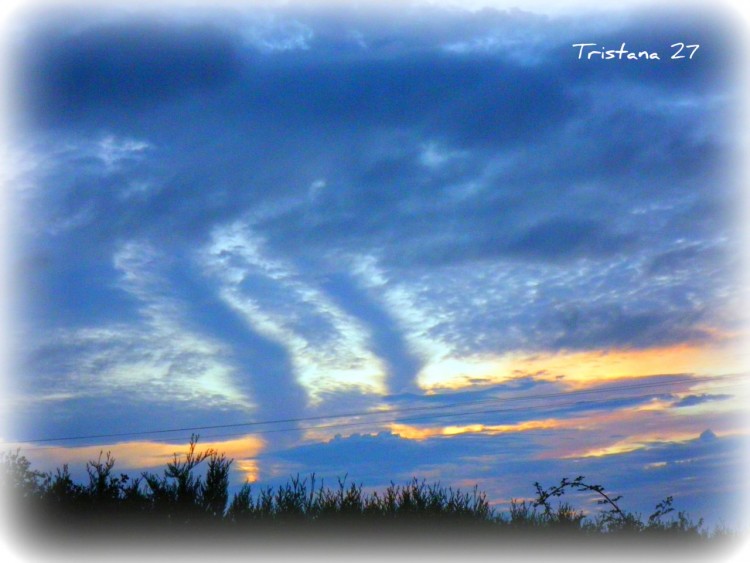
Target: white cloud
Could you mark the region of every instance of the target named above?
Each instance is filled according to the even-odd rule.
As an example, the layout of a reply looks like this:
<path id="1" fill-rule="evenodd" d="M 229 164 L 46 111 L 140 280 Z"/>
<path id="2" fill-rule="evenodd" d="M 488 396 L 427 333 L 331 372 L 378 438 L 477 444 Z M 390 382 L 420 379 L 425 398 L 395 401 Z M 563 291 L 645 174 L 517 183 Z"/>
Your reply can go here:
<path id="1" fill-rule="evenodd" d="M 462 383 L 475 379 L 499 380 L 508 372 L 508 359 L 498 354 L 468 353 L 460 350 L 455 345 L 439 335 L 441 327 L 449 327 L 458 321 L 455 308 L 430 297 L 432 286 L 429 280 L 420 279 L 407 281 L 402 278 L 399 282 L 389 279 L 386 273 L 379 267 L 375 258 L 371 256 L 359 256 L 352 259 L 352 270 L 359 281 L 375 295 L 390 314 L 397 322 L 410 351 L 422 359 L 423 365 L 417 376 L 417 383 L 424 389 Z M 438 284 L 445 283 L 442 279 Z"/>
<path id="2" fill-rule="evenodd" d="M 211 243 L 203 252 L 205 268 L 221 283 L 221 296 L 227 304 L 240 313 L 253 329 L 285 347 L 290 355 L 297 379 L 308 391 L 313 401 L 323 392 L 352 386 L 368 392 L 385 393 L 385 371 L 382 361 L 370 350 L 370 336 L 365 326 L 339 308 L 300 271 L 292 264 L 270 256 L 265 249 L 265 241 L 241 222 L 214 230 Z"/>
<path id="3" fill-rule="evenodd" d="M 228 350 L 223 344 L 184 328 L 183 305 L 169 295 L 170 287 L 160 276 L 160 263 L 165 259 L 156 249 L 145 243 L 131 241 L 122 245 L 113 258 L 115 267 L 120 273 L 120 287 L 138 301 L 142 320 L 130 323 L 114 322 L 104 325 L 79 328 L 64 328 L 54 331 L 39 346 L 71 352 L 50 395 L 62 397 L 70 393 L 79 393 L 83 390 L 89 395 L 123 394 L 141 400 L 159 400 L 192 401 L 202 404 L 230 405 L 251 408 L 253 403 L 233 384 L 234 367 L 227 362 Z"/>
<path id="4" fill-rule="evenodd" d="M 152 145 L 146 141 L 129 138 L 123 138 L 112 135 L 106 135 L 96 143 L 96 155 L 105 165 L 109 169 L 115 168 L 122 161 L 141 158 L 146 150 L 152 148 Z"/>
<path id="5" fill-rule="evenodd" d="M 295 50 L 306 50 L 310 48 L 310 43 L 314 36 L 313 30 L 309 27 L 296 20 L 281 20 L 274 15 L 270 14 L 263 17 L 258 17 L 242 31 L 242 37 L 247 44 L 264 52 L 279 52 Z"/>
<path id="6" fill-rule="evenodd" d="M 312 182 L 308 190 L 308 198 L 311 200 L 315 200 L 327 186 L 327 182 L 323 179 L 318 179 Z"/>
<path id="7" fill-rule="evenodd" d="M 420 161 L 426 168 L 438 168 L 447 163 L 453 160 L 467 156 L 467 151 L 460 151 L 447 148 L 434 141 L 423 144 L 420 156 Z"/>

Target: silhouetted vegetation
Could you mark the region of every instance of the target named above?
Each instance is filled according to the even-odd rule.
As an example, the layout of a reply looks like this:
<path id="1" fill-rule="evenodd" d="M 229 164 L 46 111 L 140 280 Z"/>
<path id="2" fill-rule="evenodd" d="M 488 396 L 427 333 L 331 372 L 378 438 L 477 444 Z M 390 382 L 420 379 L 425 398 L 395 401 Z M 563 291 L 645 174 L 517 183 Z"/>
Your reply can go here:
<path id="1" fill-rule="evenodd" d="M 344 524 L 364 529 L 377 526 L 417 529 L 480 530 L 499 534 L 529 532 L 563 532 L 580 536 L 604 536 L 630 534 L 668 535 L 701 540 L 728 536 L 726 531 L 706 531 L 701 520 L 695 522 L 682 511 L 673 516 L 672 496 L 663 499 L 647 519 L 623 509 L 619 504 L 622 497 L 608 493 L 602 486 L 587 483 L 583 476 L 563 480 L 557 485 L 546 488 L 535 482 L 536 498 L 532 501 L 513 501 L 508 512 L 497 512 L 477 488 L 467 492 L 415 479 L 403 485 L 392 484 L 381 492 L 366 492 L 362 486 L 339 479 L 336 487 L 327 487 L 313 475 L 308 478 L 292 477 L 285 485 L 255 489 L 248 482 L 229 498 L 229 476 L 232 460 L 213 450 L 197 452 L 197 436 L 192 436 L 186 456 L 175 455 L 162 474 L 144 472 L 137 477 L 114 473 L 115 460 L 107 453 L 87 463 L 88 483 L 74 483 L 67 465 L 53 473 L 36 472 L 20 452 L 2 454 L 2 485 L 35 523 L 67 530 L 115 530 L 126 523 L 150 529 L 190 530 L 194 528 L 242 531 L 277 529 L 284 530 L 296 526 L 318 530 L 327 524 L 339 529 Z M 560 500 L 567 490 L 595 496 L 602 508 L 597 514 L 587 514 Z"/>

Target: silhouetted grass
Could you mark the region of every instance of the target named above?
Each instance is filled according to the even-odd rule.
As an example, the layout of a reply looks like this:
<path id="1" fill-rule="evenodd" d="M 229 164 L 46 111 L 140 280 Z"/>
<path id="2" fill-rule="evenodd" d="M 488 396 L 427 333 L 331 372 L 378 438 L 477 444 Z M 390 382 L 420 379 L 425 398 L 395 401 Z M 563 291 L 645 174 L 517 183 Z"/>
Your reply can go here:
<path id="1" fill-rule="evenodd" d="M 74 483 L 66 465 L 52 473 L 34 472 L 27 459 L 18 452 L 2 454 L 2 484 L 18 502 L 17 508 L 34 528 L 44 526 L 49 531 L 68 533 L 153 531 L 178 533 L 211 529 L 219 533 L 277 532 L 334 529 L 362 530 L 385 529 L 413 534 L 423 532 L 449 534 L 473 532 L 513 538 L 527 533 L 578 537 L 627 536 L 650 537 L 675 537 L 700 541 L 732 536 L 725 530 L 706 531 L 701 519 L 696 522 L 681 511 L 674 516 L 671 496 L 658 503 L 654 512 L 646 519 L 619 507 L 620 496 L 611 496 L 602 486 L 588 484 L 583 477 L 562 480 L 559 485 L 546 488 L 535 482 L 536 496 L 534 501 L 512 502 L 508 512 L 497 512 L 476 487 L 468 492 L 415 479 L 403 485 L 392 484 L 380 492 L 366 492 L 362 486 L 340 478 L 336 487 L 326 487 L 312 475 L 308 478 L 292 477 L 284 486 L 255 488 L 248 482 L 229 498 L 229 470 L 233 461 L 213 450 L 196 452 L 197 436 L 192 436 L 187 455 L 174 457 L 161 474 L 145 472 L 137 477 L 114 473 L 114 459 L 107 454 L 87 463 L 88 483 Z M 603 508 L 599 514 L 588 516 L 568 503 L 557 500 L 569 490 L 596 495 Z"/>

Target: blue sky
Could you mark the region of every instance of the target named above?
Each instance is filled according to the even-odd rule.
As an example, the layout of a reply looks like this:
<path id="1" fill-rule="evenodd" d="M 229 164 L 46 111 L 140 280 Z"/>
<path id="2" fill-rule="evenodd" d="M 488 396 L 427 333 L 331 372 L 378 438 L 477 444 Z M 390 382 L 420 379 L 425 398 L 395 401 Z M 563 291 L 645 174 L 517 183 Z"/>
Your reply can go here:
<path id="1" fill-rule="evenodd" d="M 624 495 L 626 507 L 646 513 L 669 494 L 678 508 L 731 525 L 745 525 L 732 502 L 746 491 L 739 479 L 747 431 L 742 419 L 743 319 L 735 156 L 739 141 L 736 125 L 743 92 L 736 79 L 737 28 L 723 9 L 670 12 L 666 7 L 575 12 L 489 8 L 474 10 L 415 4 L 401 10 L 375 12 L 371 7 L 195 8 L 186 11 L 107 9 L 27 12 L 14 29 L 13 202 L 16 373 L 5 386 L 11 420 L 4 437 L 42 465 L 83 462 L 109 448 L 123 470 L 159 466 L 188 441 L 190 431 L 152 434 L 163 429 L 200 428 L 201 440 L 235 457 L 235 482 L 276 483 L 296 473 L 348 478 L 375 487 L 416 476 L 467 487 L 479 484 L 499 506 L 533 492 L 532 484 L 580 474 Z M 660 53 L 659 61 L 577 60 L 580 42 Z M 677 41 L 701 45 L 692 59 L 670 60 Z M 292 420 L 251 427 L 243 422 Z"/>

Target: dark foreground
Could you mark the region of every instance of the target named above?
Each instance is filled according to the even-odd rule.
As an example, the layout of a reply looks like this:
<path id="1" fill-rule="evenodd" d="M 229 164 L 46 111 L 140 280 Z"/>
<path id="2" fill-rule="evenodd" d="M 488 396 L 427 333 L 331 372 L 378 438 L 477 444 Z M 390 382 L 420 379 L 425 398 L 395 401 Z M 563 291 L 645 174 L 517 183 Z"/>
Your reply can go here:
<path id="1" fill-rule="evenodd" d="M 741 546 L 743 538 L 722 528 L 710 531 L 684 513 L 674 511 L 671 496 L 656 504 L 654 512 L 646 518 L 621 509 L 620 498 L 578 476 L 545 489 L 536 483 L 536 498 L 529 502 L 514 502 L 506 513 L 496 512 L 478 489 L 467 492 L 414 480 L 404 485 L 393 484 L 383 491 L 365 492 L 361 485 L 341 481 L 333 488 L 317 484 L 315 478 L 292 478 L 282 487 L 255 490 L 248 484 L 229 497 L 229 471 L 232 461 L 214 451 L 196 452 L 197 437 L 192 440 L 187 455 L 168 464 L 162 474 L 144 473 L 137 477 L 114 473 L 114 460 L 107 456 L 87 464 L 89 483 L 74 483 L 66 466 L 53 474 L 36 472 L 19 452 L 1 456 L 3 487 L 9 501 L 10 543 L 23 551 L 69 554 L 78 561 L 102 552 L 111 560 L 115 553 L 127 554 L 126 560 L 164 554 L 166 559 L 251 554 L 262 559 L 319 555 L 329 560 L 336 554 L 350 553 L 358 558 L 389 558 L 414 552 L 435 559 L 461 559 L 491 555 L 493 559 L 585 560 L 589 556 L 595 559 L 722 561 Z M 595 497 L 602 508 L 598 514 L 587 515 L 562 499 L 570 492 Z"/>

